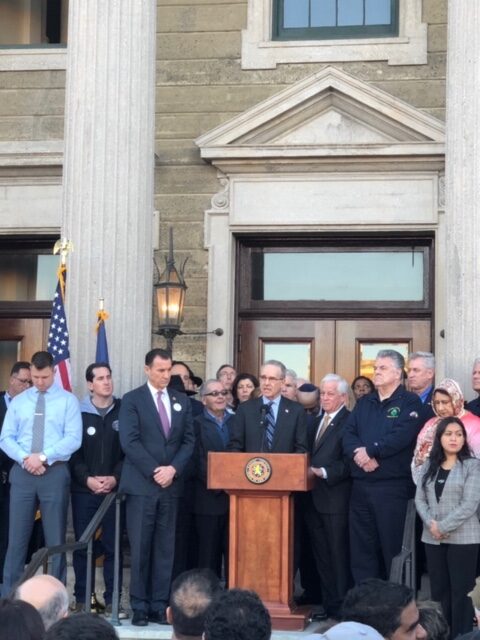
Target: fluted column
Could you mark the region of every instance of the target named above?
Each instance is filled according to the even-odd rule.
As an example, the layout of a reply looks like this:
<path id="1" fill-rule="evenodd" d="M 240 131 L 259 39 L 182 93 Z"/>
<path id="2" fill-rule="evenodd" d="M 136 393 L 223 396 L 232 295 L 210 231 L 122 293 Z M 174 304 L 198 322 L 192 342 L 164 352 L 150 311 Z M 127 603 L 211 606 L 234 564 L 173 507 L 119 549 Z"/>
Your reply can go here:
<path id="1" fill-rule="evenodd" d="M 135 386 L 142 380 L 143 357 L 151 342 L 152 276 L 152 236 L 153 214 L 156 0 L 70 0 L 67 66 L 62 234 L 74 243 L 74 252 L 68 259 L 67 307 L 74 386 L 78 394 L 85 389 L 84 372 L 86 365 L 94 360 L 96 337 L 94 331 L 98 299 L 103 296 L 110 318 L 107 322 L 108 346 L 118 394 Z"/>
<path id="2" fill-rule="evenodd" d="M 467 395 L 472 396 L 470 380 L 471 365 L 474 358 L 480 354 L 480 114 L 480 3 L 469 0 L 450 0 L 448 18 L 446 165 L 446 297 L 445 370 L 447 374 L 460 382 Z"/>

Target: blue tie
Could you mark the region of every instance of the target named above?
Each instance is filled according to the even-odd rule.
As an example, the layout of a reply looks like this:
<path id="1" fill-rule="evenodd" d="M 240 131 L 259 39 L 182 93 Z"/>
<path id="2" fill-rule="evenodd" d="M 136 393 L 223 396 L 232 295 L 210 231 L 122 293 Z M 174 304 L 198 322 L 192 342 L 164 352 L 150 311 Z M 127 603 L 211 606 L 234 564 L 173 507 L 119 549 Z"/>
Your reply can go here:
<path id="1" fill-rule="evenodd" d="M 265 416 L 267 424 L 265 433 L 266 437 L 267 447 L 271 451 L 273 446 L 273 441 L 275 430 L 275 419 L 272 407 L 274 403 L 270 402 L 266 405 L 267 409 Z"/>

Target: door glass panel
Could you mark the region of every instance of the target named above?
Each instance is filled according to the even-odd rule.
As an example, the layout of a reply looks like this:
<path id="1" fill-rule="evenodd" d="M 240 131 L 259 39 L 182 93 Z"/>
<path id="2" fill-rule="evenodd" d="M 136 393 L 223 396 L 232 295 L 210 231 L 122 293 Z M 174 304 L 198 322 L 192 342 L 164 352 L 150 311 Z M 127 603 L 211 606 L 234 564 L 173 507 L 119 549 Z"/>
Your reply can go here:
<path id="1" fill-rule="evenodd" d="M 263 361 L 273 359 L 281 361 L 288 369 L 292 369 L 296 372 L 298 376 L 310 380 L 311 378 L 311 342 L 263 342 Z"/>
<path id="2" fill-rule="evenodd" d="M 5 389 L 7 388 L 10 376 L 10 371 L 14 363 L 18 361 L 19 357 L 19 341 L 0 340 L 0 389 Z"/>
<path id="3" fill-rule="evenodd" d="M 378 351 L 386 349 L 389 349 L 397 351 L 402 354 L 406 361 L 411 350 L 411 346 L 410 341 L 388 342 L 378 342 L 359 342 L 359 366 L 358 368 L 359 374 L 367 377 L 373 380 L 373 367 Z"/>
<path id="4" fill-rule="evenodd" d="M 0 301 L 28 301 L 51 300 L 55 291 L 56 281 L 56 274 L 58 266 L 58 256 L 52 255 L 2 253 L 0 257 Z"/>
<path id="5" fill-rule="evenodd" d="M 263 256 L 263 300 L 368 301 L 422 301 L 424 297 L 424 252 L 418 250 L 410 251 L 387 251 L 291 252 L 265 252 Z"/>

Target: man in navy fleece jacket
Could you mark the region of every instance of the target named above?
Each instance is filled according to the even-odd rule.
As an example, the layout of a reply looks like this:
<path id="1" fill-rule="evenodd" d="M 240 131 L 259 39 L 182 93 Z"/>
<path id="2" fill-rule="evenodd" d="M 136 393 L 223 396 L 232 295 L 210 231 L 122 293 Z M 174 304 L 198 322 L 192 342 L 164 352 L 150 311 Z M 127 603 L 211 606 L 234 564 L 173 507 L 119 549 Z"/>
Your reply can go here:
<path id="1" fill-rule="evenodd" d="M 374 367 L 375 392 L 360 398 L 345 425 L 343 443 L 344 451 L 350 462 L 350 470 L 353 480 L 349 514 L 351 561 L 352 574 L 356 584 L 369 577 L 388 579 L 392 559 L 400 552 L 401 548 L 407 503 L 414 494 L 414 487 L 411 477 L 410 466 L 417 435 L 421 427 L 422 404 L 418 396 L 406 390 L 401 383 L 405 363 L 402 355 L 395 350 L 383 350 L 378 352 Z"/>

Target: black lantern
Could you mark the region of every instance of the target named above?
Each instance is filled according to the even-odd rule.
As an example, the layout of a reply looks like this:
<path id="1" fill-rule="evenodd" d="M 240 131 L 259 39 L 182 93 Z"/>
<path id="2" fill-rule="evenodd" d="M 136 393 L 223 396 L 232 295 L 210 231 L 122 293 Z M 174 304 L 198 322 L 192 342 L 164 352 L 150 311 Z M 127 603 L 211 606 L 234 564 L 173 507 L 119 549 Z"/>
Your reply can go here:
<path id="1" fill-rule="evenodd" d="M 169 233 L 169 252 L 166 261 L 166 268 L 160 276 L 158 283 L 154 285 L 156 296 L 157 307 L 159 322 L 158 333 L 166 338 L 167 348 L 172 354 L 173 341 L 176 336 L 182 333 L 180 327 L 183 320 L 183 316 L 185 299 L 185 294 L 187 287 L 183 275 L 187 257 L 179 269 L 176 268 L 173 253 L 173 232 L 171 227 Z"/>

